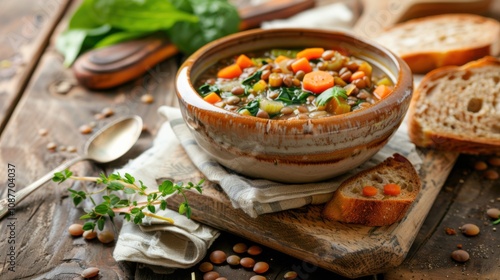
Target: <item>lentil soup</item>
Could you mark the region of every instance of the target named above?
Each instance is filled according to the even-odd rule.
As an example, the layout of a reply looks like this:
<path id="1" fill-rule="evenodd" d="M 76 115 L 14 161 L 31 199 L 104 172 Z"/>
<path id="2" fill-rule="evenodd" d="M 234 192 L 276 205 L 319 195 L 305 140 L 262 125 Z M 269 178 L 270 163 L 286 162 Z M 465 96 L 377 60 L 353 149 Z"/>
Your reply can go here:
<path id="1" fill-rule="evenodd" d="M 197 91 L 205 101 L 224 109 L 246 115 L 269 119 L 299 119 L 320 118 L 347 113 L 369 107 L 390 94 L 393 89 L 393 82 L 383 71 L 364 60 L 336 50 L 319 48 L 307 48 L 303 49 L 274 49 L 253 53 L 241 54 L 236 56 L 223 59 L 205 71 L 196 84 Z"/>

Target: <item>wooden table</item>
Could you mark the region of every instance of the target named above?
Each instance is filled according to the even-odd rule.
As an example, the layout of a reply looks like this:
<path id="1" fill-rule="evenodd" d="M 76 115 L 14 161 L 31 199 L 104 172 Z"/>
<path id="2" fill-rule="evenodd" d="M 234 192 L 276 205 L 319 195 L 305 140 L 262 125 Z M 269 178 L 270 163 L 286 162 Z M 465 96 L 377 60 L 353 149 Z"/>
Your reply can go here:
<path id="1" fill-rule="evenodd" d="M 81 134 L 78 129 L 81 125 L 92 123 L 99 127 L 118 117 L 133 114 L 141 116 L 145 122 L 145 129 L 139 141 L 123 159 L 102 166 L 83 162 L 72 167 L 81 174 L 91 175 L 117 168 L 149 147 L 162 122 L 156 111 L 162 105 L 177 105 L 172 82 L 182 56 L 173 57 L 152 68 L 143 76 L 125 85 L 107 91 L 91 91 L 79 86 L 70 70 L 63 67 L 61 55 L 54 48 L 55 37 L 65 28 L 68 17 L 77 4 L 67 0 L 32 1 L 26 0 L 3 0 L 0 15 L 0 127 L 0 195 L 7 196 L 9 176 L 15 175 L 15 189 L 21 189 L 69 158 L 75 157 L 75 153 L 61 148 L 73 146 L 80 150 L 89 136 Z M 486 157 L 460 156 L 421 229 L 404 263 L 399 267 L 381 275 L 367 276 L 362 279 L 500 279 L 500 249 L 499 233 L 486 216 L 484 211 L 490 207 L 500 207 L 500 180 L 486 180 L 471 164 Z M 0 279 L 76 279 L 84 267 L 96 266 L 101 269 L 100 279 L 189 279 L 196 268 L 181 270 L 170 276 L 159 275 L 136 263 L 117 263 L 112 256 L 113 246 L 73 238 L 66 233 L 68 226 L 77 221 L 82 212 L 72 205 L 66 190 L 49 183 L 45 187 L 15 206 L 15 220 L 3 219 L 0 223 Z M 268 259 L 274 269 L 266 279 L 281 279 L 284 272 L 294 269 L 302 270 L 302 279 L 342 279 L 342 277 L 270 249 L 266 249 L 263 258 Z M 481 227 L 481 235 L 472 238 L 461 235 L 446 235 L 445 228 L 457 229 L 465 223 L 474 223 Z M 223 232 L 212 248 L 228 248 L 237 242 L 253 243 L 242 237 Z M 471 253 L 471 258 L 465 265 L 451 261 L 450 254 L 460 244 Z M 245 270 L 222 267 L 229 279 L 246 279 L 251 273 Z M 111 108 L 115 114 L 108 118 L 96 121 L 95 116 L 105 108 Z M 154 95 L 154 102 L 150 104 L 141 102 L 141 96 L 147 93 Z M 498 18 L 500 1 L 496 1 L 491 14 Z M 49 151 L 46 146 L 51 142 L 57 145 L 56 151 Z M 11 254 L 15 254 L 15 264 L 10 264 Z M 40 135 L 40 129 L 47 129 L 47 135 Z M 11 248 L 10 240 L 15 240 L 15 247 Z M 201 274 L 197 271 L 197 279 L 201 279 Z M 15 273 L 8 268 L 15 268 Z"/>

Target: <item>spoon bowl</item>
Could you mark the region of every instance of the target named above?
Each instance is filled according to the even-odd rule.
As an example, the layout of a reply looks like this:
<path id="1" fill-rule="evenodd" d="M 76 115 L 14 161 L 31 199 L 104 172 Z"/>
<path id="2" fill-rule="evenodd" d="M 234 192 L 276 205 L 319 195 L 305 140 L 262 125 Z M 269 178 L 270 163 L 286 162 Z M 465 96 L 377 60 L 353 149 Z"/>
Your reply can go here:
<path id="1" fill-rule="evenodd" d="M 92 137 L 88 139 L 84 147 L 84 153 L 63 163 L 33 183 L 22 189 L 16 193 L 16 203 L 18 203 L 30 194 L 42 186 L 53 177 L 53 174 L 69 167 L 80 161 L 89 160 L 99 163 L 107 163 L 118 159 L 131 149 L 137 141 L 142 131 L 143 123 L 142 119 L 138 116 L 132 116 L 115 120 L 105 126 L 95 133 Z M 8 206 L 8 199 L 6 198 L 0 200 L 0 219 L 4 217 L 9 211 Z"/>

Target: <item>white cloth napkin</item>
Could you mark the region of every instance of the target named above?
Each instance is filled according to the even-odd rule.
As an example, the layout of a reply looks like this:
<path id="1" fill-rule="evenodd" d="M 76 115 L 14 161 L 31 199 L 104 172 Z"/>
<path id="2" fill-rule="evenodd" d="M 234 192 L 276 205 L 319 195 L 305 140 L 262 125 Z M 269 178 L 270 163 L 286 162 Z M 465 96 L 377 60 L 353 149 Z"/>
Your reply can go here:
<path id="1" fill-rule="evenodd" d="M 169 209 L 163 211 L 159 210 L 156 214 L 174 219 L 174 224 L 147 217 L 139 227 L 131 222 L 124 222 L 112 256 L 118 261 L 131 261 L 148 265 L 154 271 L 160 273 L 169 273 L 176 268 L 188 268 L 198 263 L 205 256 L 208 249 L 219 234 L 217 230 L 189 219 Z M 183 162 L 190 161 L 186 158 L 183 158 L 175 137 L 168 123 L 161 127 L 152 147 L 120 169 L 115 171 L 123 175 L 127 172 L 142 182 L 147 186 L 157 188 L 159 180 L 169 179 L 175 183 L 189 181 L 184 179 L 192 179 L 195 183 L 199 181 L 201 175 L 195 168 L 183 167 L 176 161 Z"/>

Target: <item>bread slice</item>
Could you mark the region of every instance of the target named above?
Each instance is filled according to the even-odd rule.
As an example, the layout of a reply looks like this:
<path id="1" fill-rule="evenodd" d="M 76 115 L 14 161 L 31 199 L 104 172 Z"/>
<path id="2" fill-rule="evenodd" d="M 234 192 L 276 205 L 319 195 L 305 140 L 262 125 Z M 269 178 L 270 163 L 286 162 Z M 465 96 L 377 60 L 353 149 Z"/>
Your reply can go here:
<path id="1" fill-rule="evenodd" d="M 382 32 L 375 40 L 395 53 L 405 60 L 413 72 L 423 74 L 439 67 L 451 65 L 459 66 L 488 55 L 497 56 L 500 52 L 500 23 L 494 19 L 471 14 L 444 14 L 419 18 L 398 24 Z"/>
<path id="2" fill-rule="evenodd" d="M 470 154 L 491 154 L 500 152 L 500 60 L 493 57 L 486 57 L 461 66 L 449 66 L 434 70 L 426 75 L 415 90 L 408 112 L 408 132 L 411 140 L 419 147 L 432 148 Z"/>
<path id="3" fill-rule="evenodd" d="M 381 163 L 357 174 L 344 181 L 334 193 L 332 198 L 326 205 L 322 212 L 324 218 L 331 220 L 368 226 L 387 226 L 399 221 L 403 218 L 409 208 L 415 200 L 421 188 L 421 180 L 412 164 L 403 156 L 399 154 L 394 154 L 393 157 L 388 158 Z M 401 186 L 401 192 L 398 196 L 383 195 L 383 186 L 389 183 L 395 183 Z M 375 196 L 367 197 L 362 194 L 362 188 L 369 185 L 375 187 L 379 190 Z"/>

